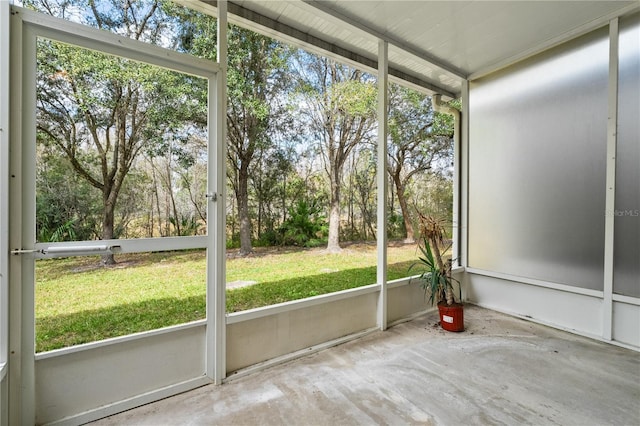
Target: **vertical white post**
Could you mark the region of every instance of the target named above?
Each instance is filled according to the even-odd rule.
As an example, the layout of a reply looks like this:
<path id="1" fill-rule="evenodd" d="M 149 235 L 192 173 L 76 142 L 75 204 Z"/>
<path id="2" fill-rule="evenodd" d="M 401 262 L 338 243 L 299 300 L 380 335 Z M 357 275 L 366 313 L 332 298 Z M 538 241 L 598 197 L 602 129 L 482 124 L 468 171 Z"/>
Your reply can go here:
<path id="1" fill-rule="evenodd" d="M 459 170 L 458 177 L 458 186 L 457 191 L 460 195 L 458 216 L 460 233 L 459 234 L 459 241 L 460 246 L 458 250 L 460 258 L 458 264 L 463 267 L 468 267 L 468 227 L 469 217 L 468 210 L 469 188 L 469 106 L 469 82 L 465 79 L 462 83 L 462 91 L 461 95 L 462 101 L 462 111 L 461 115 L 459 146 L 456 147 L 456 166 Z"/>
<path id="2" fill-rule="evenodd" d="M 22 154 L 22 202 L 22 249 L 33 250 L 36 239 L 35 232 L 36 202 L 36 115 L 36 68 L 37 38 L 32 28 L 26 26 L 23 30 L 23 82 L 21 87 L 22 91 L 22 138 L 21 142 Z M 22 420 L 25 424 L 35 422 L 35 270 L 35 263 L 31 255 L 21 255 L 21 287 L 22 295 L 21 330 L 22 334 L 21 351 L 22 366 L 21 370 L 22 400 Z"/>
<path id="3" fill-rule="evenodd" d="M 35 242 L 35 128 L 36 39 L 35 34 L 23 26 L 20 15 L 10 17 L 10 88 L 10 151 L 8 180 L 9 196 L 8 214 L 9 218 L 9 249 L 32 249 Z M 26 255 L 10 257 L 8 262 L 9 306 L 8 342 L 9 360 L 9 401 L 8 424 L 35 424 L 35 390 L 34 285 L 35 271 L 33 259 Z"/>
<path id="4" fill-rule="evenodd" d="M 8 426 L 8 380 L 6 380 L 8 355 L 8 311 L 9 307 L 8 300 L 8 261 L 9 245 L 8 232 L 9 228 L 8 217 L 9 200 L 8 196 L 9 186 L 8 182 L 9 176 L 9 96 L 3 95 L 0 99 L 0 426 Z M 10 4 L 6 2 L 0 2 L 0 93 L 9 94 L 10 83 L 9 79 L 10 61 Z"/>
<path id="5" fill-rule="evenodd" d="M 603 339 L 612 340 L 613 294 L 614 260 L 615 190 L 616 160 L 618 101 L 618 18 L 610 21 L 609 32 L 609 71 L 608 104 L 607 140 L 606 175 L 605 222 L 604 272 L 603 327 Z"/>
<path id="6" fill-rule="evenodd" d="M 460 264 L 461 258 L 459 239 L 460 235 L 460 162 L 460 158 L 461 122 L 459 113 L 453 113 L 454 123 L 454 133 L 453 138 L 454 152 L 453 165 L 454 169 L 453 174 L 453 203 L 452 226 L 452 263 L 454 267 Z"/>
<path id="7" fill-rule="evenodd" d="M 378 109 L 377 113 L 378 119 L 377 172 L 377 283 L 380 289 L 377 318 L 378 326 L 381 330 L 386 330 L 387 326 L 387 203 L 388 184 L 387 167 L 388 108 L 388 42 L 379 39 L 378 58 Z"/>
<path id="8" fill-rule="evenodd" d="M 217 384 L 221 384 L 226 375 L 226 234 L 226 121 L 227 97 L 226 84 L 227 56 L 227 0 L 218 0 L 217 5 L 218 14 L 217 27 L 217 61 L 220 66 L 215 79 L 215 88 L 209 93 L 209 118 L 214 128 L 210 133 L 214 133 L 213 140 L 210 134 L 210 148 L 213 152 L 213 160 L 209 164 L 209 208 L 214 213 L 210 216 L 209 225 L 209 231 L 213 238 L 213 244 L 208 251 L 207 324 L 207 375 Z"/>
<path id="9" fill-rule="evenodd" d="M 9 91 L 10 99 L 10 105 L 12 112 L 10 116 L 10 142 L 11 146 L 9 165 L 10 169 L 9 202 L 9 248 L 18 249 L 22 247 L 21 222 L 22 217 L 21 192 L 22 175 L 20 141 L 22 137 L 22 126 L 21 122 L 23 77 L 22 72 L 22 22 L 18 16 L 13 16 L 11 22 L 10 53 L 11 57 L 10 76 L 10 84 L 13 89 Z M 9 261 L 9 341 L 9 366 L 9 410 L 8 414 L 9 424 L 22 424 L 21 413 L 21 346 L 22 334 L 21 313 L 22 309 L 21 286 L 21 256 L 10 256 Z"/>

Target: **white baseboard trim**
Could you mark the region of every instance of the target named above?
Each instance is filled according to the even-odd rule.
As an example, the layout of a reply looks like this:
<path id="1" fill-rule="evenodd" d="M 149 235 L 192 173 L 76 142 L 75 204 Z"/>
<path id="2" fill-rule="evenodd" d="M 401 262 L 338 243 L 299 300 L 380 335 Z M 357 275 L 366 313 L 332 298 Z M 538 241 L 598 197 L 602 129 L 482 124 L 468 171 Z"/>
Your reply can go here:
<path id="1" fill-rule="evenodd" d="M 572 334 L 584 337 L 601 342 L 628 349 L 638 352 L 640 352 L 640 347 L 623 343 L 618 341 L 605 339 L 601 336 L 580 331 L 542 320 L 537 319 L 530 316 L 519 314 L 515 312 L 502 309 L 496 309 L 496 308 L 485 304 L 468 301 L 464 301 L 466 303 L 477 306 L 514 317 L 552 328 L 559 330 L 568 332 Z"/>

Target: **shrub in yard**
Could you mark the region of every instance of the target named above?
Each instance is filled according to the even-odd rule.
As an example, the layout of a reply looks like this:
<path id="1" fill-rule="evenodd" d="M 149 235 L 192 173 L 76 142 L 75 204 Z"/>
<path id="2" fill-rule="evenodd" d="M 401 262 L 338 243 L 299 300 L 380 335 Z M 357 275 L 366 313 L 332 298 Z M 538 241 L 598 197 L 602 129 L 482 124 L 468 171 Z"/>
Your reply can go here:
<path id="1" fill-rule="evenodd" d="M 280 232 L 282 236 L 282 245 L 288 245 L 312 247 L 321 245 L 328 232 L 328 224 L 321 209 L 314 203 L 310 203 L 302 200 L 297 203 L 295 207 L 289 209 L 289 218 L 280 226 Z"/>

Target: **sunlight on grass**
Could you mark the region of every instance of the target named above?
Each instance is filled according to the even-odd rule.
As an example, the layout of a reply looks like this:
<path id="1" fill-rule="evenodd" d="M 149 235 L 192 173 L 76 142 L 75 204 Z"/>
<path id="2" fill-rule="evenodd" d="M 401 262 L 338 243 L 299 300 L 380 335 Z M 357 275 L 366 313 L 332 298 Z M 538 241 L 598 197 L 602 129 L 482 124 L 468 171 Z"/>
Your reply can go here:
<path id="1" fill-rule="evenodd" d="M 231 259 L 227 260 L 227 282 L 241 280 L 263 282 L 269 282 L 342 271 L 376 265 L 377 259 L 376 247 L 372 244 L 351 245 L 339 254 L 331 254 L 322 249 L 299 249 L 278 251 L 271 249 L 250 257 Z M 408 245 L 389 248 L 388 263 L 391 264 L 412 260 L 416 258 L 416 245 Z"/>
<path id="2" fill-rule="evenodd" d="M 182 298 L 204 293 L 206 279 L 205 252 L 191 252 L 189 253 L 164 253 L 123 255 L 116 266 L 108 268 L 99 267 L 99 258 L 84 258 L 38 261 L 36 272 L 36 285 L 37 316 L 51 316 L 111 307 L 132 303 L 147 299 L 166 298 Z"/>
<path id="3" fill-rule="evenodd" d="M 205 318 L 206 266 L 204 250 L 183 252 L 147 253 L 118 256 L 118 263 L 112 267 L 101 267 L 97 257 L 86 257 L 36 261 L 36 344 L 38 352 L 179 324 Z M 376 283 L 376 255 L 375 244 L 351 245 L 339 255 L 329 254 L 321 249 L 258 249 L 254 255 L 234 258 L 232 252 L 227 262 L 227 282 L 240 281 L 255 281 L 256 285 L 227 290 L 227 312 L 235 312 Z M 416 245 L 399 245 L 388 249 L 388 279 L 392 280 L 409 275 L 408 269 L 416 257 Z"/>

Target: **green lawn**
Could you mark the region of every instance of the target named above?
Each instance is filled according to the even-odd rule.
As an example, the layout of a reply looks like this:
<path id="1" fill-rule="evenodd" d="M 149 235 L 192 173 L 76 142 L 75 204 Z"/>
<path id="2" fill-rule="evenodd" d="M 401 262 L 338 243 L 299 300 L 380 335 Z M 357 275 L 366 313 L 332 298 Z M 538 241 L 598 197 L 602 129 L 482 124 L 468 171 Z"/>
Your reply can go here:
<path id="1" fill-rule="evenodd" d="M 36 268 L 36 347 L 38 352 L 144 331 L 205 318 L 205 255 L 203 251 L 189 251 L 145 254 L 121 255 L 117 257 L 118 264 L 112 267 L 98 267 L 98 258 L 92 257 L 38 261 Z M 227 312 L 235 312 L 371 284 L 376 282 L 376 245 L 350 245 L 339 255 L 326 253 L 321 249 L 258 249 L 254 255 L 247 257 L 234 257 L 232 250 L 227 261 L 227 281 L 256 281 L 255 285 L 227 290 Z M 396 245 L 388 250 L 388 276 L 390 280 L 410 275 L 407 270 L 417 256 L 415 245 Z"/>

